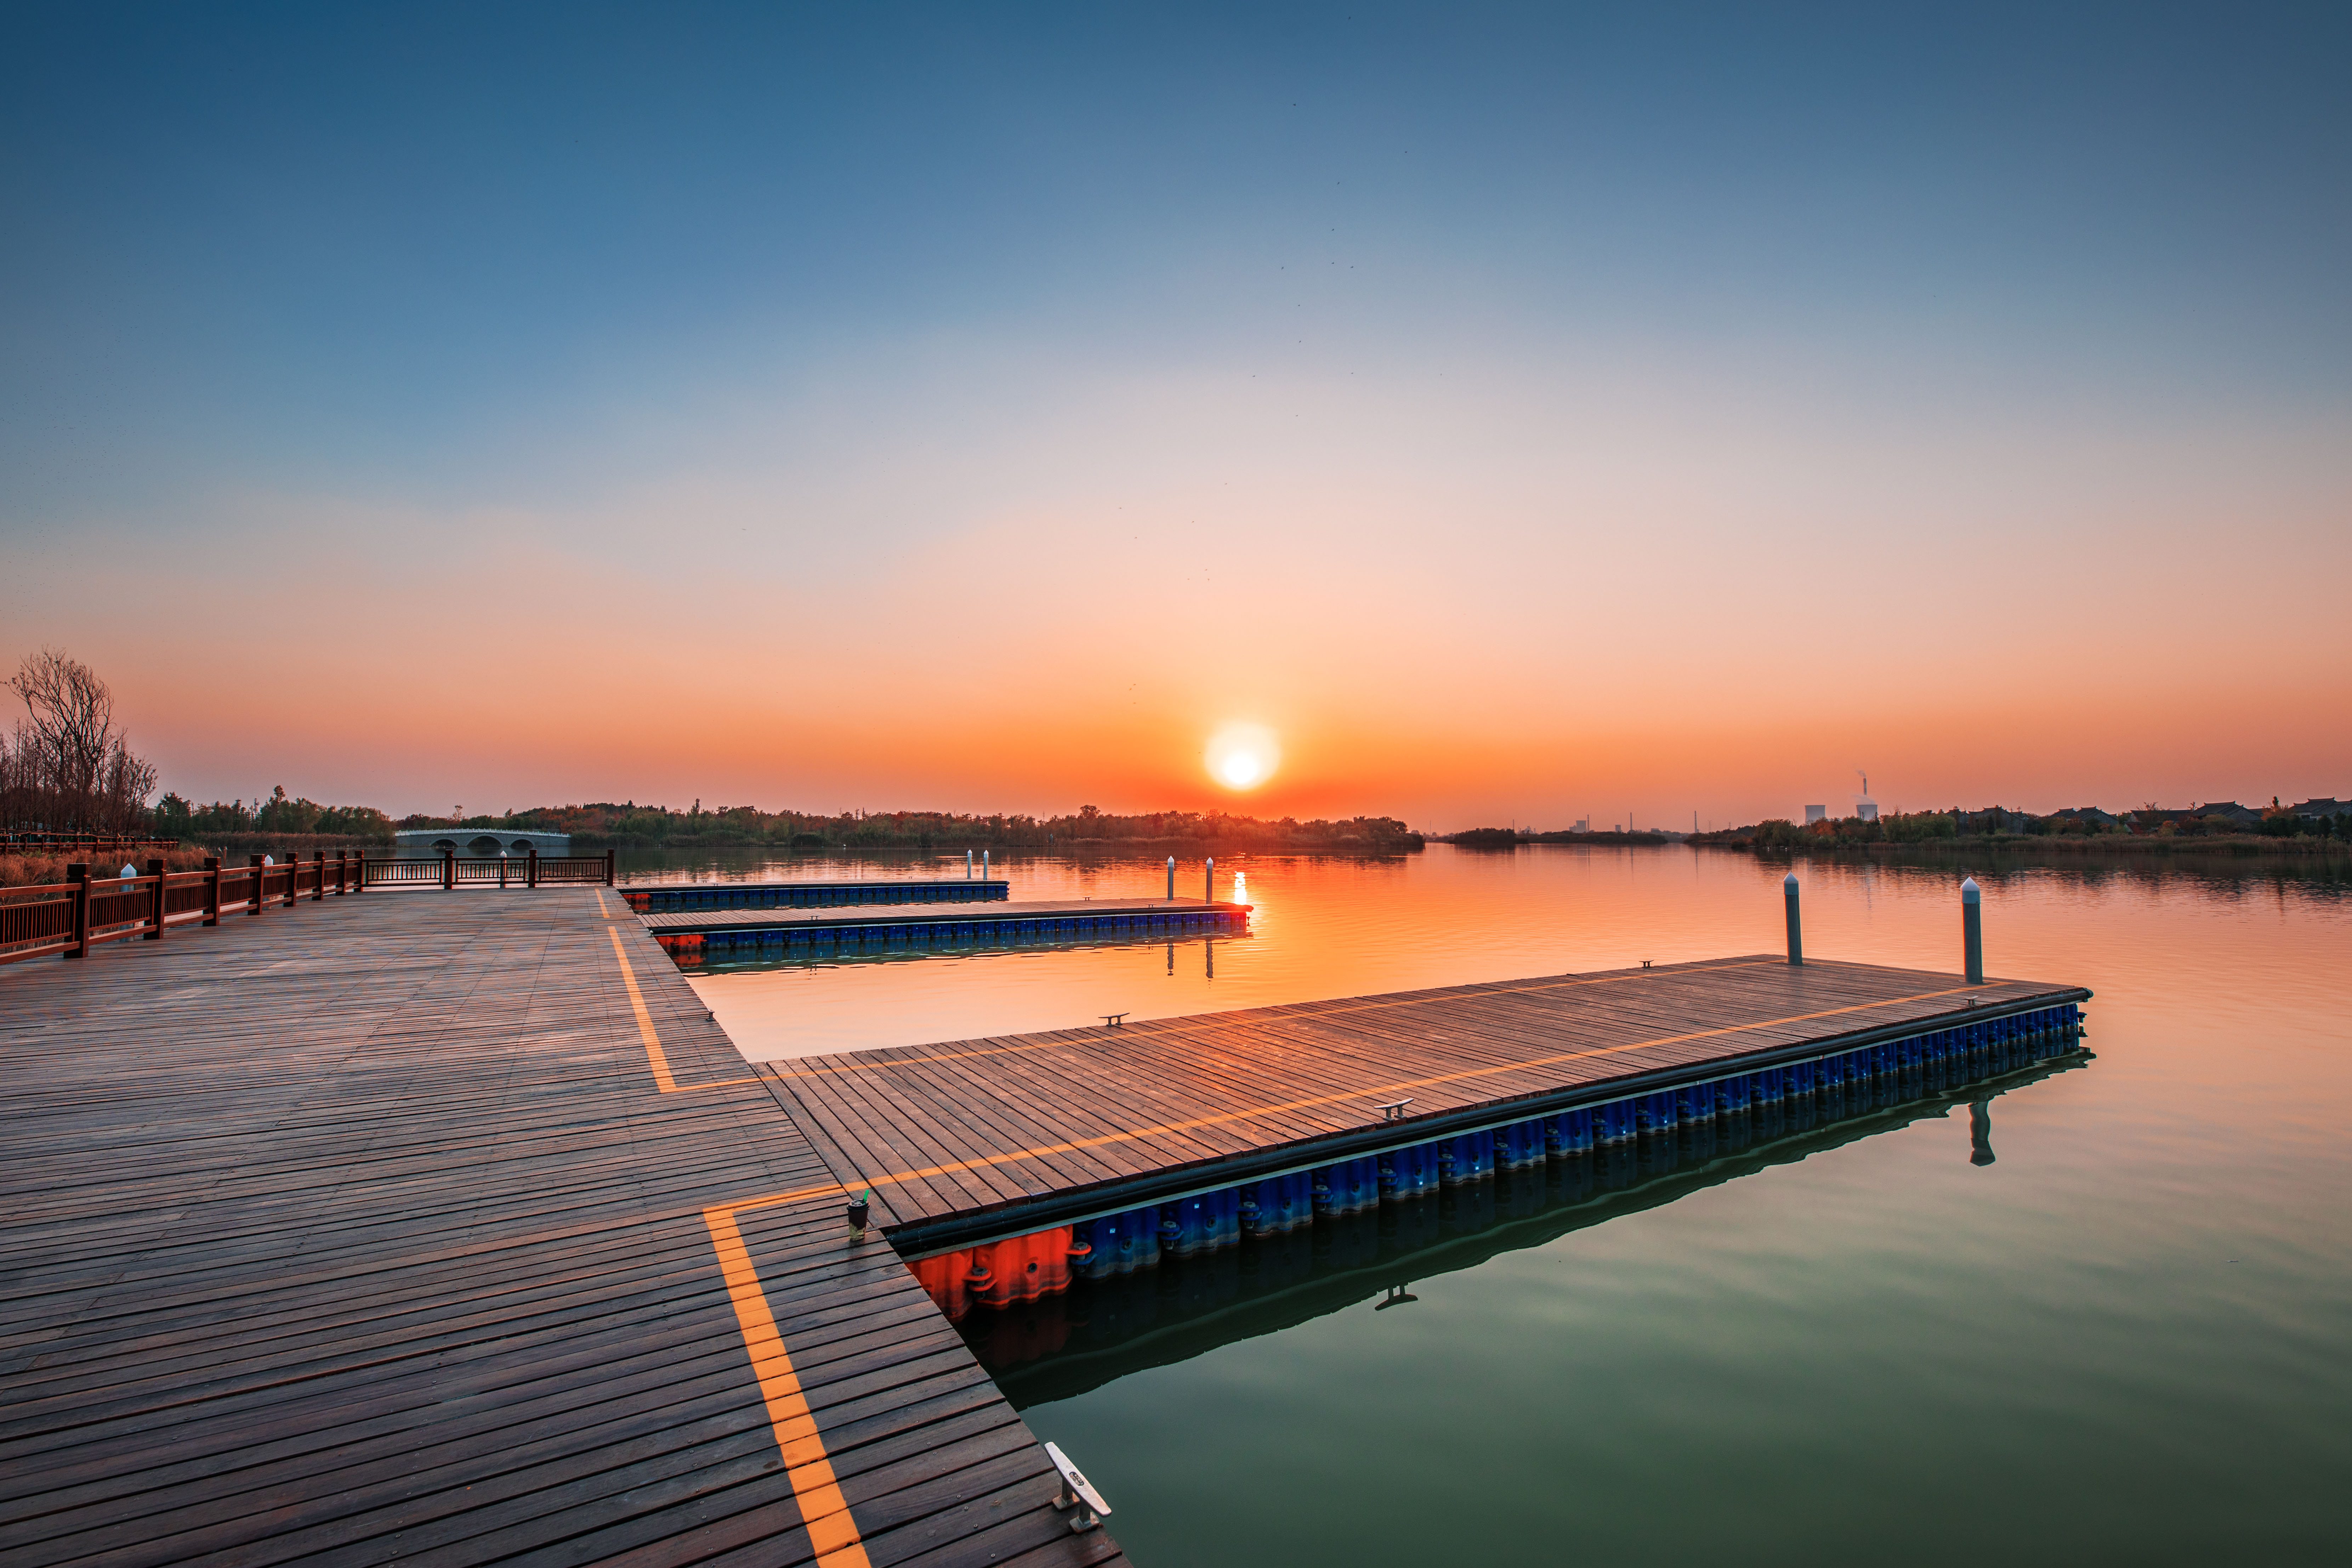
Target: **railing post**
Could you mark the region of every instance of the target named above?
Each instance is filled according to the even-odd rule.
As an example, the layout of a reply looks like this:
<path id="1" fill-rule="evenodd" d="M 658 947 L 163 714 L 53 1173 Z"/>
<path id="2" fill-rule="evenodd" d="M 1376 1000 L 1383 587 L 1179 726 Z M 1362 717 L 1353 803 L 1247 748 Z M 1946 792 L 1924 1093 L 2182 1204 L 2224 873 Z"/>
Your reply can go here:
<path id="1" fill-rule="evenodd" d="M 1787 960 L 1790 965 L 1801 965 L 1802 962 L 1799 880 L 1791 871 L 1785 877 L 1783 885 L 1786 909 Z"/>
<path id="2" fill-rule="evenodd" d="M 217 926 L 220 913 L 222 863 L 218 857 L 205 857 L 203 867 L 206 879 L 206 894 L 204 926 Z"/>
<path id="3" fill-rule="evenodd" d="M 539 853 L 534 843 L 528 849 L 527 887 L 534 889 L 539 884 Z"/>
<path id="4" fill-rule="evenodd" d="M 1961 889 L 1964 944 L 1964 968 L 1966 984 L 1978 984 L 1984 983 L 1980 895 L 1979 885 L 1971 877 L 1964 880 Z"/>
<path id="5" fill-rule="evenodd" d="M 338 849 L 336 858 L 335 890 L 339 897 L 347 890 L 348 861 L 349 851 L 345 849 Z"/>
<path id="6" fill-rule="evenodd" d="M 299 852 L 290 853 L 287 865 L 287 885 L 285 896 L 285 907 L 293 908 L 299 900 L 302 863 Z"/>
<path id="7" fill-rule="evenodd" d="M 454 850 L 444 850 L 443 886 L 445 890 L 454 889 L 456 884 L 456 858 Z"/>
<path id="8" fill-rule="evenodd" d="M 604 885 L 608 887 L 615 886 L 615 852 L 614 848 L 608 847 L 605 858 L 604 879 Z"/>
<path id="9" fill-rule="evenodd" d="M 257 917 L 263 910 L 266 883 L 264 856 L 252 854 L 249 858 L 249 872 L 252 883 L 248 901 L 247 915 Z"/>
<path id="10" fill-rule="evenodd" d="M 501 889 L 508 888 L 509 866 L 509 858 L 503 851 L 499 858 L 499 885 Z"/>
<path id="11" fill-rule="evenodd" d="M 324 854 L 323 850 L 313 851 L 312 859 L 315 879 L 311 901 L 322 901 L 326 892 L 326 881 Z"/>
<path id="12" fill-rule="evenodd" d="M 160 940 L 164 935 L 166 914 L 166 891 L 168 876 L 164 860 L 151 858 L 145 864 L 149 874 L 156 879 L 152 892 L 149 928 L 142 940 L 152 941 Z"/>
<path id="13" fill-rule="evenodd" d="M 61 956 L 71 958 L 86 958 L 89 944 L 89 868 L 86 863 L 68 864 L 67 875 L 73 892 L 72 943 Z"/>

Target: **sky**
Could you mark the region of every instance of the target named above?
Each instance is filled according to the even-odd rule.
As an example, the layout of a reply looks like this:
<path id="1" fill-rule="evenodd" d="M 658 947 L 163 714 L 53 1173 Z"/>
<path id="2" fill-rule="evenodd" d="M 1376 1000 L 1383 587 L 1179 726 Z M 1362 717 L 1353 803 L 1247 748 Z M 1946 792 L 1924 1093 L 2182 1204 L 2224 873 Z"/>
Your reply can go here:
<path id="1" fill-rule="evenodd" d="M 1745 823 L 1871 792 L 1888 809 L 2352 796 L 2352 14 L 2336 6 L 192 6 L 14 5 L 0 21 L 0 661 L 57 646 L 99 668 L 167 787 L 199 800 L 289 793 L 407 813 L 614 800 L 807 809 L 1142 810 L 1401 816 L 1417 826 Z M 1268 773 L 1238 789 L 1209 760 L 1233 731 L 1261 737 Z"/>

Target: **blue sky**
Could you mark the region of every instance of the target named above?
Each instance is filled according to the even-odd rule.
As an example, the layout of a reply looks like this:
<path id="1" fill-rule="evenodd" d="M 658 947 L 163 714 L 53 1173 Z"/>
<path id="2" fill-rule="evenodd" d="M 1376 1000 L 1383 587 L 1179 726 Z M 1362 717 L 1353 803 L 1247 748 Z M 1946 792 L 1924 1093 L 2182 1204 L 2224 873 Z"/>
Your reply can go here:
<path id="1" fill-rule="evenodd" d="M 1550 642 L 1544 604 L 1496 589 L 1490 614 L 1415 622 L 1408 636 L 1465 679 L 1556 658 L 1589 682 L 1648 679 L 1703 710 L 1721 661 L 1676 662 L 1771 631 L 1769 604 L 1864 585 L 1780 550 L 1844 552 L 1870 537 L 1914 582 L 1975 543 L 1999 555 L 2154 551 L 2196 563 L 2122 585 L 2092 616 L 2099 636 L 2032 650 L 2041 659 L 2179 658 L 2128 601 L 2204 605 L 2225 629 L 2201 657 L 2312 663 L 2344 647 L 2321 600 L 2251 563 L 2298 561 L 2340 574 L 2352 376 L 2352 20 L 2330 8 L 14 7 L 0 25 L 0 592 L 16 641 L 67 641 L 121 685 L 169 662 L 149 637 L 89 633 L 54 606 L 64 586 L 152 550 L 201 591 L 377 571 L 425 552 L 562 562 L 608 615 L 694 616 L 713 565 L 740 586 L 769 581 L 834 647 L 950 563 L 996 601 L 1050 587 L 1079 599 L 1135 582 L 1278 609 L 1235 581 L 1187 580 L 1168 541 L 1234 561 L 1260 551 L 1290 573 L 1344 559 L 1327 596 L 1354 604 L 1485 595 L 1492 578 L 1369 564 L 1461 555 L 1615 573 L 1668 557 L 1739 562 L 1762 604 L 1685 606 L 1656 586 L 1585 645 Z M 1366 711 L 1446 729 L 1442 689 L 1408 689 L 1340 608 L 1286 601 L 1296 637 L 1202 685 L 1157 673 L 1162 706 L 1138 722 Z M 765 805 L 807 789 L 1060 805 L 1061 774 L 809 771 L 800 761 L 723 750 L 677 760 L 676 778 L 622 787 L 645 759 L 613 759 L 613 787 L 641 797 L 698 769 Z M 1464 785 L 1339 766 L 1325 792 L 1394 790 L 1433 812 L 1502 810 L 1568 765 L 1551 753 L 1465 759 Z M 373 659 L 335 656 L 334 679 L 556 679 L 496 640 L 464 632 L 462 666 L 436 664 L 391 628 Z M 1816 662 L 1864 634 L 1901 685 L 1933 681 L 1962 654 L 1906 617 L 1789 647 Z M 2116 730 L 2116 770 L 2048 786 L 2199 789 L 2193 757 Z M 189 788 L 228 789 L 189 697 L 201 658 L 165 704 L 133 705 L 171 742 Z M 461 752 L 416 763 L 347 755 L 314 788 L 437 794 Z M 1545 716 L 1591 725 L 1594 757 L 1674 753 L 1638 712 Z M 2348 760 L 2282 733 L 2273 773 L 2315 780 Z M 480 763 L 497 787 L 568 793 L 521 757 Z M 1594 773 L 1591 790 L 1665 792 L 1693 770 Z M 1012 700 L 1005 721 L 1042 725 L 1038 751 L 1063 758 L 1077 733 Z M 1930 747 L 1916 752 L 1920 789 L 1978 787 Z M 292 651 L 265 638 L 224 650 L 215 677 Z M 1796 756 L 1723 808 L 1800 786 Z M 1132 554 L 1075 559 L 1135 516 Z M 1042 572 L 997 577 L 975 563 L 1033 549 Z M 1964 571 L 1949 586 L 1980 598 L 2000 581 Z"/>

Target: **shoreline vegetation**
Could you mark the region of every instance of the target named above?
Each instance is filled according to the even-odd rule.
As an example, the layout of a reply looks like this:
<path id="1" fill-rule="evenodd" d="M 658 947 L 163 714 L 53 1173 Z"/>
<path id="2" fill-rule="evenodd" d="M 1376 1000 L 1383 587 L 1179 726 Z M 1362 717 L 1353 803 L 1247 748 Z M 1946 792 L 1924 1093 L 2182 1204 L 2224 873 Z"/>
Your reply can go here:
<path id="1" fill-rule="evenodd" d="M 1801 826 L 1786 819 L 1769 819 L 1748 826 L 1688 835 L 1695 846 L 1747 850 L 1761 854 L 1824 854 L 1868 857 L 1962 851 L 2059 860 L 2095 856 L 2168 856 L 2323 858 L 2352 855 L 2352 815 L 2338 810 L 2339 801 L 2313 801 L 2297 809 L 2273 800 L 2269 808 L 2256 811 L 2233 804 L 2169 812 L 2152 806 L 2116 816 L 2090 806 L 2041 816 L 1993 806 L 1973 811 L 1953 810 L 1818 820 Z"/>
<path id="2" fill-rule="evenodd" d="M 1272 821 L 1224 813 L 1168 812 L 1122 816 L 1083 805 L 1076 813 L 1050 816 L 910 811 L 826 815 L 742 807 L 680 810 L 631 802 L 535 808 L 497 815 L 413 815 L 396 821 L 371 806 L 331 807 L 288 795 L 281 785 L 269 799 L 249 807 L 241 801 L 201 806 L 168 795 L 153 814 L 156 832 L 226 854 L 349 849 L 392 852 L 395 830 L 445 831 L 457 837 L 469 833 L 541 832 L 567 834 L 574 848 L 745 849 L 814 853 L 870 850 L 1039 849 L 1209 849 L 1392 854 L 1423 848 L 1425 837 L 1392 817 Z"/>
<path id="3" fill-rule="evenodd" d="M 1396 853 L 1423 848 L 1424 838 L 1398 819 L 1388 817 L 1270 821 L 1223 813 L 1164 812 L 1122 816 L 1085 805 L 1076 813 L 1047 817 L 911 811 L 825 815 L 793 812 L 762 812 L 749 806 L 704 810 L 698 801 L 688 812 L 631 803 L 538 808 L 495 817 L 406 817 L 399 827 L 562 832 L 570 835 L 575 847 L 755 848 L 818 852 L 846 849 L 1125 848 L 1204 847 L 1234 849 Z"/>
<path id="4" fill-rule="evenodd" d="M 1538 831 L 1528 829 L 1486 827 L 1437 836 L 1437 840 L 1462 848 L 1479 850 L 1506 850 L 1528 845 L 1661 846 L 1682 841 L 1689 836 L 1650 830 L 1597 832 L 1567 830 Z"/>

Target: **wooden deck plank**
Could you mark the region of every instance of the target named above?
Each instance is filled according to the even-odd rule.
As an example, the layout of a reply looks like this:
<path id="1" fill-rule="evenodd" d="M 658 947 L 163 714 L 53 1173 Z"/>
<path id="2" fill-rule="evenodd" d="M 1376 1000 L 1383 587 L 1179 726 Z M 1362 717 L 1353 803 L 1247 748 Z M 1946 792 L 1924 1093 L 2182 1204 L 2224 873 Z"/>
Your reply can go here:
<path id="1" fill-rule="evenodd" d="M 845 1157 L 887 1198 L 893 1226 L 972 1215 L 979 1168 L 1013 1172 L 1025 1195 L 1065 1194 L 1158 1171 L 1175 1180 L 1202 1177 L 1235 1156 L 1257 1161 L 1371 1127 L 1375 1102 L 1411 1095 L 1412 1114 L 1392 1130 L 1401 1143 L 1430 1119 L 1585 1089 L 1659 1072 L 1705 1068 L 1774 1049 L 1804 1047 L 1885 1026 L 1966 1021 L 1975 1007 L 2006 1007 L 2079 994 L 2075 988 L 2003 980 L 1967 988 L 1954 976 L 1879 967 L 1750 956 L 1648 969 L 1490 983 L 1016 1037 L 805 1058 L 769 1068 L 775 1089 L 793 1104 L 823 1108 L 818 1152 L 838 1167 Z"/>
<path id="2" fill-rule="evenodd" d="M 775 1321 L 856 1521 L 894 1539 L 929 1521 L 949 1544 L 996 1521 L 952 1521 L 971 1489 L 1045 1466 L 1033 1438 L 885 1242 L 851 1237 L 828 1164 L 622 901 L 598 889 L 349 896 L 270 921 L 0 972 L 0 1048 L 11 1067 L 12 1110 L 0 1139 L 0 1551 L 12 1563 L 515 1561 L 636 1553 L 652 1562 L 733 1551 L 782 1563 L 808 1556 L 795 1470 L 785 1471 L 740 1318 L 747 1288 Z M 928 1116 L 940 1088 L 861 1085 L 851 1104 Z M 751 1286 L 726 1273 L 705 1210 L 734 1216 Z M 950 1189 L 999 1201 L 1024 1191 L 1022 1177 L 992 1172 Z M 661 1092 L 638 1023 L 641 1006 L 678 1090 Z M 957 1131 L 961 1150 L 1007 1124 L 985 1115 Z"/>

